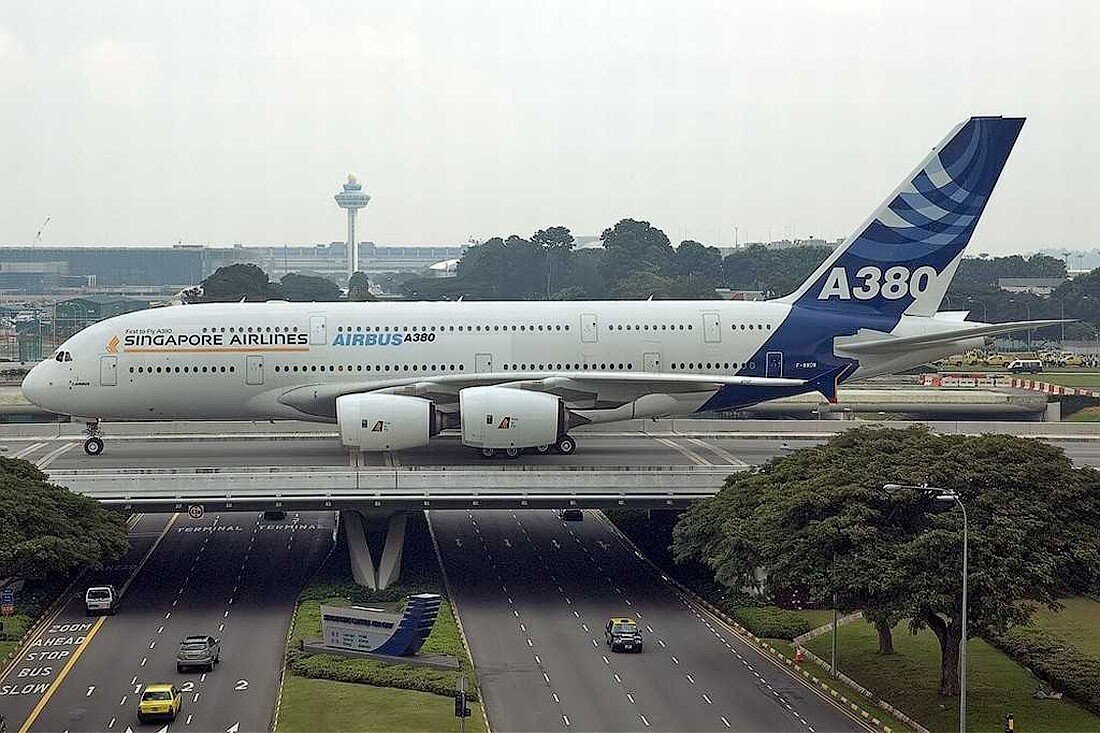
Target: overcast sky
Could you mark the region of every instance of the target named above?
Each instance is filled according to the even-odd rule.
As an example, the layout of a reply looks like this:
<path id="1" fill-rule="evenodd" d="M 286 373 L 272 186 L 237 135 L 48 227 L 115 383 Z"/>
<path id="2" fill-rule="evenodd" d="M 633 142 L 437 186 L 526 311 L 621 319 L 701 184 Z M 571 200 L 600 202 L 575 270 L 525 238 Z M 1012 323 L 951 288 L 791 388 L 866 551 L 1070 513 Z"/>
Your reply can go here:
<path id="1" fill-rule="evenodd" d="M 595 234 L 624 216 L 649 220 L 672 238 L 731 244 L 737 226 L 741 242 L 812 234 L 832 238 L 848 234 L 954 124 L 973 114 L 1025 115 L 1027 122 L 970 250 L 1005 253 L 1048 246 L 1082 248 L 1100 245 L 1100 42 L 1100 2 L 685 2 L 355 1 L 349 2 L 32 2 L 4 2 L 0 28 L 0 244 L 28 244 L 48 215 L 43 244 L 302 243 L 344 239 L 345 221 L 332 199 L 348 172 L 356 172 L 374 199 L 360 215 L 360 237 L 384 244 L 448 244 L 562 224 L 579 234 Z"/>

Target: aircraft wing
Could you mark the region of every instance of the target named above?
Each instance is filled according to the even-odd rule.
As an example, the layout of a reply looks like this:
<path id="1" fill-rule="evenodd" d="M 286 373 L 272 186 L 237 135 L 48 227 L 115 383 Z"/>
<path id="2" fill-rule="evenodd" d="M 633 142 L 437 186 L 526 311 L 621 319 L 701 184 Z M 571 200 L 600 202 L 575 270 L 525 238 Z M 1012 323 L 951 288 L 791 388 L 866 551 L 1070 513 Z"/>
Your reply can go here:
<path id="1" fill-rule="evenodd" d="M 837 344 L 836 350 L 856 354 L 885 354 L 909 351 L 916 348 L 939 345 L 981 336 L 989 336 L 1073 322 L 1073 319 L 1053 319 L 1049 320 L 1019 321 L 955 329 L 933 333 L 891 338 L 884 338 L 861 342 Z"/>
<path id="2" fill-rule="evenodd" d="M 293 388 L 279 397 L 279 402 L 309 415 L 334 417 L 336 397 L 347 394 L 377 392 L 421 397 L 432 400 L 443 406 L 457 402 L 459 390 L 466 387 L 495 385 L 558 394 L 568 405 L 583 404 L 590 407 L 598 403 L 626 403 L 646 394 L 707 392 L 728 385 L 749 386 L 782 390 L 806 386 L 807 380 L 711 374 L 674 374 L 639 372 L 555 372 L 526 373 L 509 371 L 472 374 L 417 376 L 360 383 L 326 383 Z"/>

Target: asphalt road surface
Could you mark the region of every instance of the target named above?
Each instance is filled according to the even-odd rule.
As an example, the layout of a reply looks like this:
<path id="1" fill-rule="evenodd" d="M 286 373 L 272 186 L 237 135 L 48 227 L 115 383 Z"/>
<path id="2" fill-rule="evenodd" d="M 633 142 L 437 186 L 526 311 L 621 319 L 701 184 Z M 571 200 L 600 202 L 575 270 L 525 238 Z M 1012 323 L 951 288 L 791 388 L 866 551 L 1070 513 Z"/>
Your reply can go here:
<path id="1" fill-rule="evenodd" d="M 757 464 L 796 448 L 819 444 L 823 440 L 721 437 L 681 435 L 607 434 L 578 434 L 578 451 L 570 456 L 524 454 L 513 462 L 502 458 L 487 462 L 453 437 L 435 438 L 430 447 L 401 451 L 392 457 L 381 454 L 363 454 L 361 466 L 407 466 L 507 464 L 561 466 L 722 465 Z M 280 466 L 285 467 L 348 467 L 350 457 L 337 438 L 304 437 L 275 439 L 237 439 L 192 441 L 175 439 L 108 439 L 106 452 L 94 458 L 84 455 L 80 441 L 19 439 L 3 441 L 7 456 L 28 458 L 44 469 L 68 470 L 84 468 L 187 468 L 210 467 L 226 468 Z M 1100 441 L 1067 441 L 1051 440 L 1052 444 L 1062 447 L 1077 465 L 1100 465 Z"/>
<path id="2" fill-rule="evenodd" d="M 195 521 L 186 515 L 141 515 L 130 535 L 135 548 L 110 574 L 117 587 L 136 571 L 141 556 L 157 543 L 126 592 L 116 616 L 86 619 L 82 604 L 83 585 L 0 683 L 0 707 L 13 731 L 28 725 L 30 731 L 88 731 L 163 730 L 164 723 L 139 725 L 135 712 L 143 684 L 170 682 L 185 690 L 182 713 L 169 729 L 201 731 L 268 730 L 274 709 L 288 625 L 296 596 L 308 576 L 331 546 L 333 519 L 332 512 L 291 513 L 281 522 L 262 522 L 259 513 L 209 514 Z M 180 637 L 205 632 L 222 639 L 221 663 L 212 673 L 176 673 L 175 657 Z M 68 652 L 60 659 L 39 658 L 43 649 Z"/>
<path id="3" fill-rule="evenodd" d="M 430 518 L 483 690 L 492 728 L 499 731 L 838 731 L 859 729 L 861 725 L 690 603 L 630 548 L 598 512 L 585 511 L 585 521 L 563 523 L 553 511 L 431 511 Z M 646 637 L 642 654 L 612 653 L 604 642 L 603 625 L 610 616 L 636 617 Z"/>

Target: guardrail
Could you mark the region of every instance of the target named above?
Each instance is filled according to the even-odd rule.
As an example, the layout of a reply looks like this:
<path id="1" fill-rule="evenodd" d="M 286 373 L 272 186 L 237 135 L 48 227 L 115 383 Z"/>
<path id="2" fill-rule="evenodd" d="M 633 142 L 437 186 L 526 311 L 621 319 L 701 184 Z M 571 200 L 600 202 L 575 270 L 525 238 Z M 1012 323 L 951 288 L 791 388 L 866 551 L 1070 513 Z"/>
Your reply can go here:
<path id="1" fill-rule="evenodd" d="M 591 507 L 628 506 L 676 508 L 717 493 L 727 476 L 748 466 L 630 467 L 563 467 L 548 470 L 544 467 L 518 466 L 476 469 L 444 467 L 404 467 L 392 469 L 340 470 L 304 470 L 267 467 L 248 469 L 197 468 L 55 471 L 50 473 L 51 480 L 106 505 L 132 511 L 181 511 L 197 505 L 210 510 L 248 510 L 272 508 L 422 508 Z"/>

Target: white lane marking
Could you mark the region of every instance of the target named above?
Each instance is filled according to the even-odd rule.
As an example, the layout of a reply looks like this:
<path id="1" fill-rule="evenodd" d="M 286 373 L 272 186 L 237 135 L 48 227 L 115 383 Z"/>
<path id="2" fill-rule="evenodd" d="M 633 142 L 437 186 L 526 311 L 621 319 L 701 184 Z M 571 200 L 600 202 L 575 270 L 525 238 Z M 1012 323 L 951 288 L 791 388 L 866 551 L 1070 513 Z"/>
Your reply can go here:
<path id="1" fill-rule="evenodd" d="M 714 465 L 694 451 L 686 447 L 681 445 L 670 439 L 654 436 L 650 436 L 655 440 L 675 450 L 683 455 L 697 465 Z"/>
<path id="2" fill-rule="evenodd" d="M 602 658 L 605 664 L 608 665 L 609 665 L 609 661 L 606 655 L 602 655 Z"/>
<path id="3" fill-rule="evenodd" d="M 569 719 L 567 715 L 562 715 L 563 722 L 566 727 L 569 727 L 571 724 Z"/>
<path id="4" fill-rule="evenodd" d="M 75 442 L 66 444 L 54 450 L 47 454 L 38 461 L 35 462 L 37 466 L 41 469 L 48 467 L 52 462 L 65 453 L 80 444 Z"/>
<path id="5" fill-rule="evenodd" d="M 170 618 L 171 617 L 171 613 L 170 611 L 165 614 L 165 618 L 166 620 Z"/>
<path id="6" fill-rule="evenodd" d="M 702 699 L 704 700 L 706 704 L 713 704 L 711 698 L 705 693 L 702 694 Z"/>
<path id="7" fill-rule="evenodd" d="M 197 692 L 195 693 L 194 694 L 193 701 L 191 702 L 195 703 L 198 701 L 201 693 Z"/>
<path id="8" fill-rule="evenodd" d="M 622 681 L 620 676 L 616 673 L 613 676 L 617 684 L 622 684 Z"/>
<path id="9" fill-rule="evenodd" d="M 662 648 L 665 648 L 666 646 L 665 642 L 661 639 L 657 639 L 658 643 Z"/>
<path id="10" fill-rule="evenodd" d="M 548 674 L 544 672 L 543 672 L 542 676 L 543 676 L 546 683 L 549 684 L 550 680 Z"/>
<path id="11" fill-rule="evenodd" d="M 720 446 L 711 444 L 697 438 L 688 438 L 688 441 L 695 445 L 716 455 L 728 462 L 729 464 L 743 467 L 749 464 Z"/>
<path id="12" fill-rule="evenodd" d="M 651 724 L 645 715 L 640 715 L 640 718 L 642 722 L 646 727 L 650 727 Z"/>
<path id="13" fill-rule="evenodd" d="M 632 693 L 627 693 L 627 696 L 631 704 L 636 704 L 635 698 L 634 697 Z"/>
<path id="14" fill-rule="evenodd" d="M 201 683 L 205 682 L 206 674 L 208 673 L 202 673 L 201 677 L 200 678 L 200 683 Z"/>
<path id="15" fill-rule="evenodd" d="M 112 717 L 107 726 L 108 729 L 111 729 L 115 723 L 116 722 L 116 718 Z"/>
<path id="16" fill-rule="evenodd" d="M 720 719 L 723 723 L 726 728 L 731 728 L 731 724 L 729 722 L 724 716 L 720 716 Z"/>
<path id="17" fill-rule="evenodd" d="M 598 642 L 594 639 L 591 640 L 594 647 L 594 648 L 598 648 L 599 646 Z"/>
<path id="18" fill-rule="evenodd" d="M 541 665 L 542 663 L 540 656 L 536 653 L 534 656 L 536 663 L 537 664 Z"/>
<path id="19" fill-rule="evenodd" d="M 141 661 L 139 666 L 143 667 L 146 665 L 147 661 L 147 657 L 143 657 Z"/>
<path id="20" fill-rule="evenodd" d="M 89 685 L 86 693 L 86 697 L 89 697 L 93 693 L 97 686 L 93 685 Z"/>
<path id="21" fill-rule="evenodd" d="M 695 684 L 695 680 L 691 674 L 687 674 L 685 675 L 690 684 L 694 685 Z"/>
<path id="22" fill-rule="evenodd" d="M 557 693 L 553 691 L 552 696 L 553 698 L 555 703 L 560 704 L 560 699 Z"/>
<path id="23" fill-rule="evenodd" d="M 132 679 L 130 684 L 132 685 L 136 685 L 137 683 L 138 677 L 135 675 Z"/>
<path id="24" fill-rule="evenodd" d="M 529 647 L 533 647 L 533 643 L 531 639 L 528 637 L 527 639 L 526 637 L 526 642 Z"/>
<path id="25" fill-rule="evenodd" d="M 165 627 L 162 624 L 158 629 L 157 633 L 159 634 L 162 633 Z"/>
<path id="26" fill-rule="evenodd" d="M 128 696 L 123 696 L 120 701 L 119 705 L 121 706 L 125 704 L 125 703 L 128 698 Z"/>
<path id="27" fill-rule="evenodd" d="M 679 665 L 680 662 L 679 662 L 678 658 L 674 655 L 672 655 L 671 658 L 674 664 Z"/>
<path id="28" fill-rule="evenodd" d="M 583 630 L 587 633 L 589 632 L 589 628 L 588 628 L 587 624 L 582 622 L 582 626 Z"/>
<path id="29" fill-rule="evenodd" d="M 193 718 L 193 714 L 189 714 L 186 720 L 185 721 L 185 725 L 190 725 Z"/>
<path id="30" fill-rule="evenodd" d="M 155 648 L 156 641 L 154 640 L 150 642 L 149 649 L 151 649 Z"/>
<path id="31" fill-rule="evenodd" d="M 45 446 L 45 442 L 38 442 L 30 445 L 13 454 L 13 458 L 21 459 L 33 452 Z"/>
<path id="32" fill-rule="evenodd" d="M 646 627 L 647 631 L 650 633 L 654 633 L 652 626 L 647 624 Z"/>

